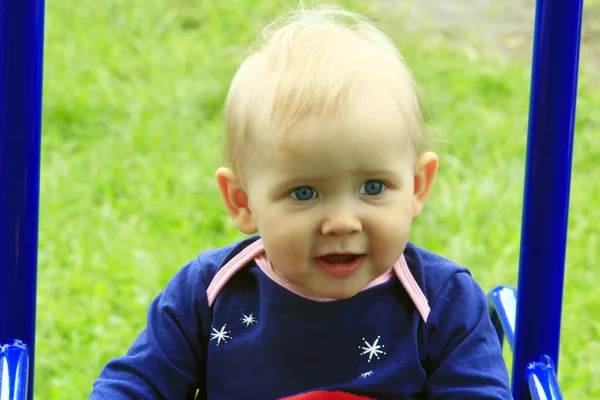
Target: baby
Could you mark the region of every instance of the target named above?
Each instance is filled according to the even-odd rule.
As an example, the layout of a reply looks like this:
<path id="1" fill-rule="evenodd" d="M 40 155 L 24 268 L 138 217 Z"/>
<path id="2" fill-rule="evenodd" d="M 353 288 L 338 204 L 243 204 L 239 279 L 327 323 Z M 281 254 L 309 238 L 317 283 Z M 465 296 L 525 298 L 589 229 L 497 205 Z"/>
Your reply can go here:
<path id="1" fill-rule="evenodd" d="M 430 142 L 422 119 L 415 82 L 393 43 L 366 19 L 340 8 L 300 9 L 265 28 L 264 39 L 238 69 L 228 93 L 225 114 L 225 142 L 226 166 L 218 169 L 215 175 L 225 208 L 240 231 L 254 237 L 203 253 L 181 269 L 150 305 L 147 325 L 126 355 L 109 362 L 94 385 L 90 399 L 238 399 L 327 398 L 327 393 L 345 393 L 350 398 L 397 399 L 511 399 L 511 395 L 500 343 L 491 322 L 484 293 L 465 268 L 408 242 L 412 221 L 419 216 L 430 193 L 438 165 L 437 155 L 427 149 Z"/>

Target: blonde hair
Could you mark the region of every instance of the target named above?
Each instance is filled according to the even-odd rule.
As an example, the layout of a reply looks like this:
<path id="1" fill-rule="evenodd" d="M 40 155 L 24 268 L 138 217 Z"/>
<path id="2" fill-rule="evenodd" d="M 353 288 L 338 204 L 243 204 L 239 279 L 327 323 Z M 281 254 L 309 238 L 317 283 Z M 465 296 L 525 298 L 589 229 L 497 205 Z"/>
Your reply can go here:
<path id="1" fill-rule="evenodd" d="M 244 149 L 258 131 L 287 132 L 303 117 L 314 116 L 337 118 L 349 111 L 362 90 L 375 84 L 390 90 L 398 104 L 408 129 L 408 135 L 417 153 L 422 153 L 431 141 L 425 128 L 419 103 L 418 88 L 398 49 L 388 37 L 366 18 L 337 6 L 321 6 L 306 10 L 301 4 L 299 9 L 274 21 L 266 27 L 235 75 L 227 96 L 225 108 L 225 157 L 229 166 L 239 171 L 245 155 Z"/>

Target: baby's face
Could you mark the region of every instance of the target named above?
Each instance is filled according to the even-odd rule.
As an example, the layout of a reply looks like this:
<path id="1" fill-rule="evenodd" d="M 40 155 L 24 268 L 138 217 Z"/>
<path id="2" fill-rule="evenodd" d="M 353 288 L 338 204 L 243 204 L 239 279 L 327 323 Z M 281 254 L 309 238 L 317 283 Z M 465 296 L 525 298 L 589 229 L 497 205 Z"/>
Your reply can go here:
<path id="1" fill-rule="evenodd" d="M 366 284 L 386 272 L 401 255 L 407 243 L 413 217 L 413 193 L 416 155 L 404 131 L 405 127 L 394 108 L 383 104 L 366 104 L 350 117 L 334 124 L 308 119 L 301 121 L 286 138 L 273 138 L 267 135 L 256 143 L 257 150 L 248 160 L 246 171 L 246 190 L 253 219 L 261 236 L 274 272 L 301 292 L 310 296 L 333 298 L 348 298 L 359 292 Z"/>

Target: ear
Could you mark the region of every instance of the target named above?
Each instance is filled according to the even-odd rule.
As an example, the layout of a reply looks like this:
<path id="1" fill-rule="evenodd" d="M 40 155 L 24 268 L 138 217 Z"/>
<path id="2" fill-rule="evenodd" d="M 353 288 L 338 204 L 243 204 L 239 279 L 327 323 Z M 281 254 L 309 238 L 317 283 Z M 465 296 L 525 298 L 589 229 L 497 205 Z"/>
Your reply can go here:
<path id="1" fill-rule="evenodd" d="M 437 172 L 438 164 L 438 158 L 436 154 L 432 152 L 426 152 L 419 156 L 417 160 L 414 178 L 413 214 L 413 219 L 417 218 L 421 213 L 428 198 Z"/>
<path id="2" fill-rule="evenodd" d="M 240 178 L 234 171 L 228 168 L 219 168 L 216 172 L 216 178 L 221 196 L 227 211 L 238 229 L 245 234 L 253 234 L 258 231 L 252 217 L 251 210 L 249 209 L 248 196 L 242 187 Z"/>

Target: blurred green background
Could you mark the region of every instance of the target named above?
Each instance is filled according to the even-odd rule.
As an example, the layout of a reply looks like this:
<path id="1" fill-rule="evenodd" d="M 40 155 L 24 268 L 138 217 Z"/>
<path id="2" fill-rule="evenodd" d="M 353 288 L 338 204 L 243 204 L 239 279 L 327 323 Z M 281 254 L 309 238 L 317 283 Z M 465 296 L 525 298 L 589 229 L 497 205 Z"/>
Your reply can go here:
<path id="1" fill-rule="evenodd" d="M 35 395 L 41 399 L 85 399 L 105 362 L 124 353 L 144 326 L 148 304 L 182 265 L 201 251 L 242 238 L 233 227 L 220 202 L 213 176 L 219 165 L 222 105 L 229 83 L 245 49 L 267 21 L 294 6 L 291 0 L 85 0 L 48 2 L 46 24 L 37 344 Z M 413 230 L 411 240 L 469 267 L 486 292 L 497 284 L 516 285 L 529 91 L 532 15 L 522 1 L 508 1 L 508 8 L 521 7 L 521 31 L 504 31 L 517 16 L 498 7 L 486 9 L 478 16 L 463 18 L 479 1 L 453 1 L 456 24 L 443 24 L 445 17 L 413 2 L 363 1 L 333 1 L 373 17 L 393 37 L 423 88 L 442 166 L 429 204 Z M 588 0 L 586 6 L 575 147 L 562 335 L 560 381 L 566 398 L 600 399 L 600 341 L 600 254 L 599 199 L 600 121 L 599 61 L 600 1 Z M 496 21 L 494 35 L 489 35 L 490 20 Z"/>

